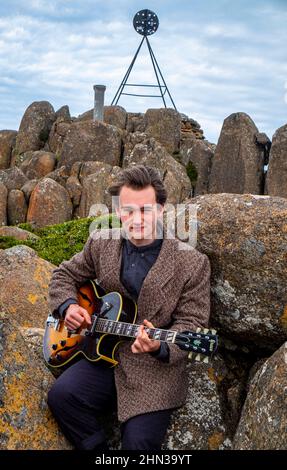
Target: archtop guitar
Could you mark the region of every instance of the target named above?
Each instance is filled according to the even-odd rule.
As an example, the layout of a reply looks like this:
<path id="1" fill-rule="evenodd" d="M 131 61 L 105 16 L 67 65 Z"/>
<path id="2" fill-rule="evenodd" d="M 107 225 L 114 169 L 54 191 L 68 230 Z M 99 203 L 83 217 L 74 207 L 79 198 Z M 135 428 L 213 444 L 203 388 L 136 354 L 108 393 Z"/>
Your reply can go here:
<path id="1" fill-rule="evenodd" d="M 112 368 L 119 363 L 114 357 L 118 346 L 124 340 L 136 338 L 140 325 L 136 325 L 137 311 L 137 306 L 135 302 L 117 292 L 106 292 L 94 281 L 88 281 L 78 289 L 78 304 L 87 310 L 91 317 L 91 325 L 87 328 L 81 328 L 75 331 L 67 330 L 64 324 L 64 320 L 55 319 L 50 313 L 46 321 L 43 347 L 43 355 L 48 366 L 55 369 L 69 365 L 81 355 L 94 362 L 99 361 L 106 361 Z M 189 352 L 189 359 L 193 354 L 196 361 L 208 362 L 208 358 L 215 353 L 218 345 L 218 338 L 215 330 L 202 329 L 198 328 L 196 332 L 190 331 L 179 332 L 168 329 L 152 328 L 145 328 L 150 338 L 164 342 L 175 344 L 181 349 Z"/>

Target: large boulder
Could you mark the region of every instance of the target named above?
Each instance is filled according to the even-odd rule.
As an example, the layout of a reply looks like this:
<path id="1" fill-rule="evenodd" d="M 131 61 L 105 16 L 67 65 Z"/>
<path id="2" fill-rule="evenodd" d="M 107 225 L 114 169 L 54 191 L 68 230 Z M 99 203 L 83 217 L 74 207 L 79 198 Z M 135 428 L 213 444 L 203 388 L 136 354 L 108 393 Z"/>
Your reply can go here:
<path id="1" fill-rule="evenodd" d="M 38 257 L 34 250 L 24 245 L 17 245 L 13 247 L 5 250 L 0 250 L 0 304 L 7 314 L 12 317 L 19 326 L 43 328 L 48 314 L 47 294 L 48 286 L 52 272 L 55 267 L 50 263 Z"/>
<path id="2" fill-rule="evenodd" d="M 287 124 L 277 130 L 273 136 L 270 156 L 268 169 L 267 173 L 265 193 L 273 196 L 277 196 L 287 198 Z"/>
<path id="3" fill-rule="evenodd" d="M 12 130 L 1 130 L 0 133 L 0 170 L 4 169 L 9 168 L 11 159 L 12 150 L 15 145 L 16 141 L 17 132 Z"/>
<path id="4" fill-rule="evenodd" d="M 63 143 L 64 140 L 66 135 L 72 124 L 72 120 L 61 117 L 58 117 L 54 123 L 53 123 L 49 136 L 48 142 L 48 146 L 51 152 L 55 153 L 57 157 L 58 158 L 61 152 Z"/>
<path id="5" fill-rule="evenodd" d="M 104 113 L 103 118 L 105 123 L 115 126 L 121 129 L 125 129 L 127 120 L 127 113 L 125 109 L 123 107 L 119 106 L 104 106 Z"/>
<path id="6" fill-rule="evenodd" d="M 214 156 L 214 152 L 211 144 L 204 140 L 192 139 L 194 140 L 186 141 L 185 145 L 181 147 L 181 162 L 185 165 L 190 176 L 193 188 L 193 195 L 195 196 L 203 194 L 207 194 L 209 191 L 209 181 L 212 162 Z"/>
<path id="7" fill-rule="evenodd" d="M 159 109 L 148 109 L 144 116 L 144 132 L 150 136 L 153 137 L 164 146 L 167 151 L 171 154 L 175 152 L 179 151 L 180 142 L 181 124 L 181 117 L 179 113 L 173 109 L 167 108 L 161 108 Z"/>
<path id="8" fill-rule="evenodd" d="M 60 156 L 58 166 L 65 165 L 69 168 L 77 161 L 101 161 L 113 165 L 119 165 L 120 161 L 122 144 L 121 131 L 117 128 L 99 121 L 84 121 L 82 122 L 75 122 L 71 125 L 64 138 Z"/>
<path id="9" fill-rule="evenodd" d="M 70 199 L 69 194 L 65 188 L 50 178 L 43 178 L 35 187 L 30 197 L 27 218 L 27 222 L 36 227 L 44 227 L 44 226 L 56 224 L 71 220 L 73 207 Z"/>
<path id="10" fill-rule="evenodd" d="M 8 224 L 7 223 L 7 203 L 8 191 L 5 185 L 0 180 L 0 226 Z"/>
<path id="11" fill-rule="evenodd" d="M 21 227 L 6 226 L 2 226 L 4 227 L 0 227 L 0 236 L 13 237 L 18 240 L 29 240 L 33 239 L 35 240 L 39 239 L 39 237 L 31 232 L 28 231 L 20 228 Z"/>
<path id="12" fill-rule="evenodd" d="M 211 194 L 196 197 L 188 202 L 185 208 L 194 207 L 197 211 L 197 248 L 209 256 L 212 267 L 211 289 L 212 295 L 212 310 L 211 321 L 221 334 L 254 350 L 263 349 L 275 350 L 287 337 L 287 293 L 286 289 L 287 267 L 286 258 L 287 236 L 287 199 L 265 196 L 226 194 Z M 185 216 L 189 215 L 188 209 Z"/>
<path id="13" fill-rule="evenodd" d="M 33 152 L 30 158 L 25 159 L 25 161 L 21 164 L 20 168 L 26 176 L 30 179 L 35 179 L 43 177 L 53 171 L 56 165 L 56 158 L 54 154 L 50 152 L 44 151 L 39 151 Z"/>
<path id="14" fill-rule="evenodd" d="M 56 118 L 56 115 L 54 109 L 50 103 L 46 101 L 41 101 L 39 102 L 33 102 L 26 110 L 21 121 L 16 141 L 15 154 L 18 155 L 30 150 L 36 151 L 42 149 L 48 139 L 52 125 Z"/>
<path id="15" fill-rule="evenodd" d="M 58 450 L 71 449 L 71 446 L 60 431 L 47 405 L 47 393 L 54 381 L 53 376 L 25 342 L 18 326 L 21 321 L 22 309 L 19 310 L 17 315 L 12 315 L 3 309 L 0 312 L 0 332 L 1 342 L 0 355 L 1 365 L 0 378 L 1 382 L 0 391 L 0 450 Z M 34 322 L 41 315 L 41 311 L 35 311 Z M 17 285 L 17 292 L 22 290 Z M 26 277 L 31 277 L 27 272 Z M 7 284 L 4 289 L 7 290 Z"/>
<path id="16" fill-rule="evenodd" d="M 80 173 L 80 181 L 83 187 L 79 209 L 78 216 L 83 217 L 94 216 L 98 215 L 98 210 L 97 205 L 106 205 L 110 210 L 112 206 L 110 193 L 108 193 L 107 188 L 113 183 L 120 172 L 121 168 L 117 166 L 113 167 L 110 165 L 99 162 L 92 162 L 86 164 L 82 169 Z"/>
<path id="17" fill-rule="evenodd" d="M 287 356 L 287 343 L 285 343 L 261 366 L 251 381 L 248 393 L 234 440 L 234 449 L 239 450 L 287 450 L 287 416 L 286 412 L 287 406 L 287 376 L 286 372 Z"/>
<path id="18" fill-rule="evenodd" d="M 198 363 L 194 363 L 189 365 L 186 372 L 188 374 L 189 382 L 188 396 L 186 404 L 175 412 L 172 417 L 170 425 L 168 429 L 164 444 L 164 448 L 174 450 L 206 450 L 231 449 L 231 441 L 224 417 L 224 412 L 222 408 L 222 395 L 220 391 L 220 384 L 227 375 L 227 370 L 222 358 L 218 357 L 209 365 Z"/>
<path id="19" fill-rule="evenodd" d="M 214 193 L 233 193 L 242 194 L 246 193 L 257 194 L 263 194 L 264 190 L 264 153 L 261 148 L 256 142 L 256 136 L 258 130 L 251 118 L 246 113 L 234 113 L 224 120 L 222 129 L 213 160 L 210 177 L 209 188 L 209 192 Z"/>
<path id="20" fill-rule="evenodd" d="M 6 187 L 9 191 L 13 189 L 21 189 L 21 188 L 28 180 L 28 179 L 24 173 L 17 167 L 13 167 L 5 170 L 1 170 L 0 173 L 0 182 L 4 183 Z"/>
<path id="21" fill-rule="evenodd" d="M 20 223 L 24 223 L 26 220 L 27 211 L 28 207 L 26 201 L 24 193 L 20 190 L 15 189 L 10 191 L 8 195 L 7 205 L 8 225 L 16 225 Z"/>
<path id="22" fill-rule="evenodd" d="M 180 203 L 190 196 L 191 188 L 191 182 L 187 175 L 185 167 L 178 162 L 168 153 L 166 149 L 153 138 L 149 138 L 145 139 L 145 134 L 139 134 L 143 138 L 142 143 L 136 144 L 130 154 L 124 156 L 123 161 L 123 166 L 124 168 L 132 165 L 141 164 L 152 166 L 158 169 L 164 182 L 168 195 L 167 202 L 171 204 Z"/>

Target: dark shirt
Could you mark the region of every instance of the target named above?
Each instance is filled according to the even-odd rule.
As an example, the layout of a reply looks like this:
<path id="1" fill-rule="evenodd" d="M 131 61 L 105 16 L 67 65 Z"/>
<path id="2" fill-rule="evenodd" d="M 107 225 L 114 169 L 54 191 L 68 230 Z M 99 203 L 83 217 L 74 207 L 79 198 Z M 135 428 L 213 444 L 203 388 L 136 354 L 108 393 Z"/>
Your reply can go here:
<path id="1" fill-rule="evenodd" d="M 121 281 L 130 294 L 133 299 L 137 301 L 144 280 L 150 269 L 155 262 L 159 254 L 163 240 L 159 238 L 154 240 L 152 243 L 142 246 L 137 246 L 128 239 L 123 238 L 121 270 Z M 160 349 L 150 354 L 155 357 L 167 363 L 169 359 L 169 348 L 167 343 L 161 343 Z M 77 303 L 76 299 L 68 298 L 59 308 L 59 313 L 61 317 L 63 317 L 67 308 L 70 304 Z"/>

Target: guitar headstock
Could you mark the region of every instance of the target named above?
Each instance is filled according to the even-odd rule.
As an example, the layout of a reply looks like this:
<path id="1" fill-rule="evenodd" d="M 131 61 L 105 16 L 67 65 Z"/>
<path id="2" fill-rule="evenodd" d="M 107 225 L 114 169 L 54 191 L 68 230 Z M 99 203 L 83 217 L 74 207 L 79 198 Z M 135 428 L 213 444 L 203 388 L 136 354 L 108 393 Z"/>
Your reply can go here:
<path id="1" fill-rule="evenodd" d="M 201 361 L 205 363 L 209 363 L 209 357 L 213 356 L 217 349 L 218 345 L 218 337 L 216 334 L 216 330 L 212 329 L 202 328 L 197 328 L 196 332 L 189 331 L 185 331 L 177 333 L 176 337 L 175 342 L 182 350 L 189 351 L 188 358 L 191 359 L 195 359 L 195 361 Z"/>

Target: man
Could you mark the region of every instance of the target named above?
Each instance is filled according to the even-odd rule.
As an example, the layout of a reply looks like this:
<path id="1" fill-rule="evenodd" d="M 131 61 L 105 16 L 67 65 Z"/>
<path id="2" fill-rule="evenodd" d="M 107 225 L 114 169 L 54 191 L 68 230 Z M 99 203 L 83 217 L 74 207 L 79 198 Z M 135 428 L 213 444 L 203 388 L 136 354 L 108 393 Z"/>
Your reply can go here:
<path id="1" fill-rule="evenodd" d="M 112 368 L 83 359 L 70 367 L 58 378 L 49 393 L 48 403 L 61 428 L 69 440 L 79 449 L 106 449 L 106 444 L 104 432 L 98 421 L 98 414 L 116 409 L 121 423 L 122 448 L 130 450 L 159 450 L 164 439 L 172 411 L 183 405 L 186 399 L 188 382 L 186 372 L 187 352 L 180 350 L 177 346 L 150 339 L 144 327 L 154 327 L 183 331 L 207 326 L 210 306 L 210 264 L 207 256 L 179 240 L 168 238 L 162 222 L 164 207 L 167 196 L 163 183 L 156 169 L 140 165 L 123 170 L 117 182 L 109 190 L 111 195 L 119 199 L 116 211 L 122 222 L 122 228 L 102 231 L 97 230 L 91 234 L 82 251 L 55 269 L 49 287 L 49 302 L 54 317 L 65 316 L 65 326 L 71 330 L 88 326 L 91 321 L 88 312 L 77 304 L 77 289 L 86 279 L 96 279 L 105 291 L 116 291 L 137 301 L 138 309 L 137 324 L 141 324 L 136 340 L 121 343 L 117 353 L 118 367 Z M 117 229 L 119 238 L 112 237 Z"/>

